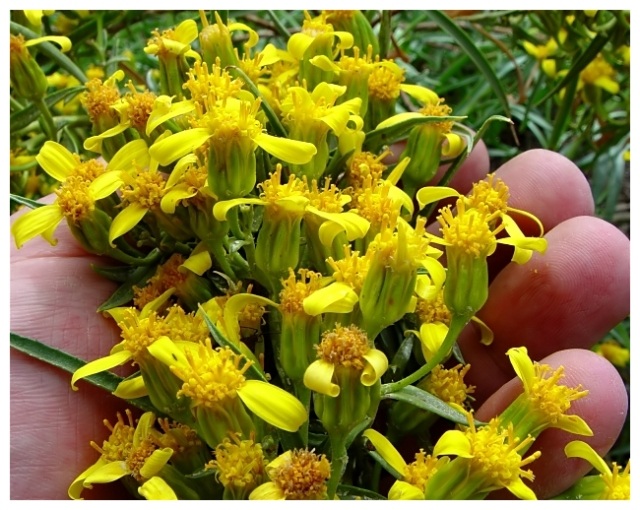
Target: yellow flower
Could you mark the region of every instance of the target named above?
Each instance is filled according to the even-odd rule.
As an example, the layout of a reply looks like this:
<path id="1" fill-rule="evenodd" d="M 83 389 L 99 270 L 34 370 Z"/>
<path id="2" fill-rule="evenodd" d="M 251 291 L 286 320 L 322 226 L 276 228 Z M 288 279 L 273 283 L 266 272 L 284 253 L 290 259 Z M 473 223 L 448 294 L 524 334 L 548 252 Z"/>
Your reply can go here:
<path id="1" fill-rule="evenodd" d="M 191 49 L 191 44 L 198 36 L 198 31 L 196 21 L 188 19 L 183 21 L 174 29 L 166 30 L 161 33 L 157 30 L 153 32 L 153 36 L 148 42 L 143 51 L 148 54 L 162 56 L 168 54 L 189 56 L 199 60 L 200 58 L 199 54 Z"/>
<path id="2" fill-rule="evenodd" d="M 591 486 L 593 486 L 589 492 L 591 493 L 593 489 L 599 489 L 595 494 L 591 495 L 586 499 L 613 500 L 630 500 L 631 479 L 630 474 L 630 461 L 621 473 L 620 466 L 614 462 L 611 469 L 606 463 L 591 446 L 582 441 L 576 440 L 571 442 L 566 445 L 564 450 L 567 457 L 572 458 L 578 457 L 583 459 L 590 463 L 601 474 L 597 477 L 588 477 Z M 586 483 L 584 478 L 582 484 Z M 592 482 L 591 478 L 596 478 Z"/>
<path id="3" fill-rule="evenodd" d="M 594 351 L 607 359 L 613 364 L 619 367 L 625 367 L 629 364 L 630 358 L 630 351 L 622 346 L 617 342 L 613 340 L 607 340 L 597 345 L 594 349 Z"/>
<path id="4" fill-rule="evenodd" d="M 146 499 L 149 500 L 177 500 L 178 498 L 169 484 L 161 478 L 157 476 L 152 476 L 149 480 L 145 481 L 138 489 L 138 493 Z"/>
<path id="5" fill-rule="evenodd" d="M 221 443 L 229 432 L 239 432 L 248 438 L 255 431 L 255 427 L 240 402 L 257 416 L 273 426 L 294 433 L 307 419 L 307 414 L 303 405 L 292 395 L 280 388 L 263 381 L 247 379 L 244 374 L 253 363 L 245 357 L 234 353 L 228 348 L 213 349 L 208 338 L 203 345 L 190 342 L 174 342 L 165 336 L 158 339 L 149 346 L 149 353 L 166 366 L 184 383 L 177 396 L 184 396 L 189 399 L 199 433 L 208 444 L 214 447 Z"/>
<path id="6" fill-rule="evenodd" d="M 521 454 L 534 440 L 531 436 L 521 439 L 521 435 L 515 434 L 511 423 L 505 428 L 501 427 L 497 419 L 492 420 L 486 425 L 476 428 L 472 413 L 467 413 L 469 426 L 464 430 L 448 430 L 438 439 L 433 452 L 434 456 L 448 455 L 457 457 L 430 479 L 426 487 L 426 495 L 428 499 L 469 499 L 482 498 L 487 493 L 504 487 L 520 499 L 536 499 L 534 492 L 523 483 L 523 478 L 533 481 L 534 477 L 532 471 L 521 469 L 541 456 L 539 451 L 523 459 Z"/>
<path id="7" fill-rule="evenodd" d="M 570 409 L 572 401 L 585 397 L 589 393 L 580 386 L 573 388 L 558 384 L 559 380 L 564 377 L 564 370 L 562 366 L 553 371 L 550 366 L 533 362 L 530 358 L 525 347 L 508 349 L 507 354 L 516 373 L 523 383 L 524 391 L 500 416 L 503 423 L 513 422 L 517 433 L 521 438 L 528 434 L 536 437 L 546 428 L 554 427 L 576 434 L 591 436 L 593 433 L 585 421 L 579 416 L 565 414 Z"/>
<path id="8" fill-rule="evenodd" d="M 36 159 L 45 172 L 63 184 L 56 190 L 57 198 L 52 204 L 43 206 L 28 212 L 16 220 L 10 229 L 19 249 L 24 243 L 41 234 L 50 244 L 55 245 L 57 240 L 52 236 L 61 220 L 65 217 L 69 224 L 77 226 L 85 220 L 90 220 L 96 208 L 96 202 L 112 194 L 119 187 L 119 182 L 107 170 L 118 171 L 131 153 L 132 149 L 130 145 L 124 146 L 119 155 L 106 168 L 96 160 L 82 162 L 78 156 L 71 153 L 63 146 L 55 142 L 46 141 Z"/>
<path id="9" fill-rule="evenodd" d="M 435 474 L 437 470 L 447 464 L 449 460 L 446 456 L 439 459 L 434 456 L 426 455 L 422 449 L 415 454 L 415 460 L 408 465 L 401 455 L 387 438 L 373 429 L 367 429 L 361 434 L 373 444 L 377 452 L 396 473 L 392 473 L 398 478 L 389 490 L 388 499 L 393 500 L 425 500 L 424 490 L 429 478 Z"/>
<path id="10" fill-rule="evenodd" d="M 127 409 L 128 424 L 118 412 L 118 422 L 113 426 L 105 419 L 104 425 L 110 430 L 111 434 L 101 447 L 91 441 L 91 446 L 98 451 L 101 455 L 98 461 L 81 473 L 72 483 L 68 490 L 69 497 L 73 499 L 79 499 L 84 488 L 91 489 L 94 483 L 110 483 L 126 476 L 132 476 L 137 482 L 141 483 L 155 477 L 164 467 L 173 455 L 173 450 L 169 448 L 158 448 L 156 437 L 160 433 L 152 428 L 156 416 L 151 412 L 144 413 L 135 427 L 131 412 Z"/>
<path id="11" fill-rule="evenodd" d="M 602 54 L 598 54 L 581 72 L 578 87 L 579 89 L 586 85 L 595 86 L 603 89 L 612 94 L 617 94 L 620 89 L 619 83 L 615 79 L 615 71 L 611 65 L 607 62 Z"/>
<path id="12" fill-rule="evenodd" d="M 253 490 L 249 497 L 250 500 L 317 500 L 326 499 L 327 493 L 327 481 L 331 473 L 331 466 L 325 455 L 320 455 L 308 450 L 291 450 L 284 453 L 267 465 L 266 469 L 271 481 L 265 483 Z"/>

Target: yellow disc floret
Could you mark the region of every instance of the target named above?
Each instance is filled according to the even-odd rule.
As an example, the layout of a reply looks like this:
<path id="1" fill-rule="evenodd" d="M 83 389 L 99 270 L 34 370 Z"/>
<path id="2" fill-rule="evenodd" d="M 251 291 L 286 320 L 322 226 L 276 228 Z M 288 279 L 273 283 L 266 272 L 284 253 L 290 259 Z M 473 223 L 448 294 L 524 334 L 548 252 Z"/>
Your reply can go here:
<path id="1" fill-rule="evenodd" d="M 322 287 L 322 274 L 306 269 L 302 268 L 298 270 L 299 278 L 296 278 L 295 272 L 290 267 L 288 278 L 282 280 L 282 289 L 280 293 L 280 309 L 282 314 L 294 314 L 299 313 L 304 314 L 303 303 L 304 299 Z"/>
<path id="2" fill-rule="evenodd" d="M 364 355 L 368 353 L 371 348 L 366 333 L 356 326 L 352 325 L 344 327 L 337 325 L 335 329 L 327 331 L 323 333 L 321 342 L 316 348 L 318 358 L 335 365 L 339 365 L 358 370 L 363 370 L 366 362 Z"/>
<path id="3" fill-rule="evenodd" d="M 257 443 L 252 439 L 241 440 L 236 434 L 232 434 L 232 439 L 226 438 L 215 448 L 215 460 L 209 462 L 206 467 L 216 470 L 216 477 L 223 486 L 241 489 L 252 489 L 263 481 L 266 476 L 266 468 L 267 462 L 264 456 L 261 443 Z"/>
<path id="4" fill-rule="evenodd" d="M 422 388 L 436 396 L 443 401 L 463 406 L 468 396 L 475 391 L 475 387 L 464 383 L 464 377 L 472 366 L 459 364 L 450 369 L 446 369 L 441 365 L 437 365 L 434 369 L 420 386 Z"/>
<path id="5" fill-rule="evenodd" d="M 492 214 L 497 211 L 506 215 L 509 196 L 509 187 L 499 178 L 495 178 L 495 174 L 489 174 L 486 180 L 480 181 L 474 184 L 470 195 L 464 199 L 466 206 L 480 210 L 488 214 Z"/>
<path id="6" fill-rule="evenodd" d="M 278 465 L 270 474 L 270 478 L 283 491 L 286 500 L 316 500 L 325 499 L 327 492 L 326 483 L 331 473 L 330 464 L 325 455 L 319 455 L 309 450 L 293 450 L 286 460 Z"/>
<path id="7" fill-rule="evenodd" d="M 441 209 L 437 220 L 442 226 L 441 230 L 444 240 L 455 249 L 477 258 L 488 255 L 493 249 L 496 243 L 495 234 L 502 228 L 498 227 L 495 231 L 490 230 L 489 222 L 495 217 L 474 209 L 466 209 L 463 201 L 459 199 L 457 203 L 457 213 L 455 217 L 450 207 Z"/>

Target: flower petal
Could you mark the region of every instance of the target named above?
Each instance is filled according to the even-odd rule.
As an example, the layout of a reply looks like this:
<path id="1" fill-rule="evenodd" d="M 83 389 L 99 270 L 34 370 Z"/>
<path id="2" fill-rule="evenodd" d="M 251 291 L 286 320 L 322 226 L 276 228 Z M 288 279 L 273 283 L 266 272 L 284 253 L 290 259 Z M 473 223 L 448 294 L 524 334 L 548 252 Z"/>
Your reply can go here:
<path id="1" fill-rule="evenodd" d="M 337 397 L 340 393 L 340 387 L 332 382 L 333 373 L 335 369 L 334 365 L 323 360 L 316 360 L 307 367 L 303 377 L 303 382 L 305 386 L 313 391 L 332 397 Z"/>
<path id="2" fill-rule="evenodd" d="M 455 133 L 444 133 L 445 140 L 443 144 L 442 143 L 441 153 L 443 157 L 450 158 L 455 158 L 463 151 L 466 146 L 464 139 L 460 136 Z"/>
<path id="3" fill-rule="evenodd" d="M 481 333 L 481 337 L 480 342 L 484 345 L 491 345 L 493 341 L 494 337 L 492 330 L 481 320 L 474 316 L 470 319 L 479 327 Z"/>
<path id="4" fill-rule="evenodd" d="M 435 186 L 427 186 L 418 190 L 416 194 L 416 199 L 421 210 L 428 204 L 436 202 L 446 198 L 455 197 L 460 197 L 460 194 L 454 188 Z"/>
<path id="5" fill-rule="evenodd" d="M 68 37 L 62 36 L 43 36 L 26 41 L 25 46 L 27 47 L 39 44 L 43 42 L 53 42 L 60 46 L 62 52 L 66 52 L 70 50 L 72 46 L 72 42 Z"/>
<path id="6" fill-rule="evenodd" d="M 516 348 L 511 348 L 507 351 L 507 355 L 517 375 L 523 383 L 525 391 L 529 392 L 531 384 L 535 377 L 534 365 L 528 354 L 526 347 L 518 347 Z"/>
<path id="7" fill-rule="evenodd" d="M 100 200 L 107 197 L 113 193 L 123 185 L 123 182 L 121 176 L 121 172 L 117 171 L 107 171 L 94 179 L 89 186 L 89 192 L 94 200 Z"/>
<path id="8" fill-rule="evenodd" d="M 360 378 L 360 382 L 367 387 L 371 386 L 381 378 L 388 368 L 388 360 L 386 356 L 382 351 L 376 349 L 372 349 L 363 355 L 363 358 L 368 362 L 365 366 Z"/>
<path id="9" fill-rule="evenodd" d="M 294 432 L 308 419 L 307 412 L 304 406 L 296 397 L 279 387 L 259 380 L 246 380 L 244 384 L 238 391 L 238 395 L 246 406 L 261 419 L 274 426 L 285 431 Z"/>
<path id="10" fill-rule="evenodd" d="M 107 166 L 108 170 L 119 171 L 117 170 L 128 171 L 132 169 L 134 164 L 140 167 L 149 167 L 149 151 L 146 142 L 142 138 L 128 143 L 121 147 L 114 155 Z"/>
<path id="11" fill-rule="evenodd" d="M 265 205 L 268 203 L 260 199 L 254 198 L 238 198 L 217 202 L 213 208 L 213 214 L 216 220 L 221 221 L 225 221 L 227 214 L 230 209 L 239 205 L 246 204 Z"/>
<path id="12" fill-rule="evenodd" d="M 409 120 L 416 119 L 424 118 L 424 115 L 418 112 L 404 112 L 388 118 L 378 124 L 375 129 L 378 130 L 393 126 Z"/>
<path id="13" fill-rule="evenodd" d="M 95 471 L 107 464 L 107 461 L 100 457 L 96 462 L 80 474 L 71 484 L 68 490 L 68 495 L 71 499 L 75 500 L 82 499 L 80 496 L 84 488 L 85 488 L 84 483 L 85 479 L 89 476 Z"/>
<path id="14" fill-rule="evenodd" d="M 389 491 L 388 496 L 388 500 L 425 500 L 424 492 L 415 486 L 401 480 L 397 480 L 392 486 Z"/>
<path id="15" fill-rule="evenodd" d="M 122 399 L 129 400 L 143 397 L 148 395 L 148 391 L 146 387 L 142 376 L 138 376 L 133 378 L 121 381 L 113 392 L 112 394 L 117 397 Z"/>
<path id="16" fill-rule="evenodd" d="M 611 476 L 611 470 L 606 463 L 588 443 L 578 440 L 574 440 L 567 444 L 564 449 L 565 454 L 568 458 L 572 458 L 576 457 L 584 459 L 588 462 L 597 470 L 602 474 Z"/>
<path id="17" fill-rule="evenodd" d="M 123 350 L 92 361 L 87 363 L 75 371 L 72 376 L 71 385 L 73 390 L 77 391 L 78 388 L 75 386 L 75 382 L 86 377 L 102 372 L 123 364 L 132 358 L 132 353 L 127 350 Z"/>
<path id="18" fill-rule="evenodd" d="M 52 177 L 63 183 L 79 163 L 72 153 L 59 143 L 48 141 L 44 143 L 39 153 L 35 158 L 39 165 Z"/>
<path id="19" fill-rule="evenodd" d="M 166 121 L 181 115 L 189 113 L 195 109 L 195 105 L 191 100 L 187 100 L 171 103 L 172 99 L 170 96 L 162 95 L 155 98 L 153 109 L 147 121 L 146 130 L 147 137 L 149 136 L 153 130 Z"/>
<path id="20" fill-rule="evenodd" d="M 157 476 L 153 476 L 138 488 L 138 493 L 146 499 L 149 500 L 176 500 L 178 499 L 172 488 L 161 478 Z"/>
<path id="21" fill-rule="evenodd" d="M 336 235 L 344 231 L 348 241 L 363 238 L 366 234 L 370 227 L 369 221 L 363 218 L 356 213 L 348 211 L 341 213 L 330 213 L 319 210 L 312 206 L 307 206 L 306 211 L 326 220 L 321 225 L 318 232 L 319 238 L 323 245 L 329 247 L 331 246 Z"/>
<path id="22" fill-rule="evenodd" d="M 285 162 L 297 165 L 305 164 L 309 162 L 317 152 L 316 148 L 313 144 L 306 142 L 273 136 L 266 133 L 262 133 L 254 138 L 255 143 L 268 153 Z"/>
<path id="23" fill-rule="evenodd" d="M 440 437 L 435 446 L 433 452 L 433 456 L 450 455 L 456 455 L 465 458 L 472 458 L 470 441 L 464 433 L 458 430 L 448 430 Z"/>
<path id="24" fill-rule="evenodd" d="M 305 313 L 312 316 L 316 316 L 325 313 L 347 313 L 351 312 L 358 301 L 358 296 L 350 286 L 341 282 L 334 282 L 327 286 L 314 292 L 303 300 L 303 306 Z"/>
<path id="25" fill-rule="evenodd" d="M 167 447 L 165 448 L 156 450 L 145 460 L 144 464 L 140 469 L 140 475 L 146 478 L 150 478 L 158 474 L 160 471 L 167 463 L 173 455 L 173 449 Z"/>
<path id="26" fill-rule="evenodd" d="M 11 232 L 15 240 L 16 246 L 20 248 L 28 241 L 39 235 L 43 235 L 49 231 L 51 235 L 57 226 L 64 217 L 62 211 L 55 202 L 54 204 L 46 205 L 29 211 L 18 218 L 11 227 Z M 58 242 L 49 235 L 46 239 L 52 246 Z"/>
<path id="27" fill-rule="evenodd" d="M 406 93 L 410 96 L 417 100 L 424 105 L 430 104 L 435 106 L 440 100 L 439 95 L 432 90 L 422 86 L 409 84 L 400 84 L 400 90 Z"/>
<path id="28" fill-rule="evenodd" d="M 238 318 L 241 312 L 247 305 L 255 304 L 272 306 L 279 309 L 278 304 L 269 299 L 259 295 L 247 293 L 240 293 L 232 296 L 227 300 L 224 306 L 224 319 L 225 327 L 228 337 L 235 345 L 239 345 L 240 341 L 240 326 L 238 322 Z"/>
<path id="29" fill-rule="evenodd" d="M 449 330 L 448 326 L 441 322 L 435 322 L 433 323 L 425 323 L 421 325 L 419 338 L 420 338 L 421 347 L 423 355 L 427 361 L 431 359 L 440 348 Z"/>
<path id="30" fill-rule="evenodd" d="M 202 145 L 209 139 L 211 135 L 208 129 L 202 128 L 193 128 L 173 134 L 162 140 L 156 142 L 148 149 L 151 156 L 163 166 L 167 165 L 190 153 Z"/>
<path id="31" fill-rule="evenodd" d="M 593 432 L 587 423 L 578 415 L 561 415 L 554 424 L 553 427 L 575 434 L 586 436 L 593 436 Z"/>
<path id="32" fill-rule="evenodd" d="M 198 36 L 198 30 L 197 25 L 195 21 L 191 19 L 187 19 L 182 22 L 175 28 L 174 32 L 174 36 L 176 40 L 181 42 L 186 45 L 188 45 L 195 40 Z"/>
<path id="33" fill-rule="evenodd" d="M 110 483 L 130 474 L 129 470 L 127 469 L 125 461 L 120 460 L 108 463 L 93 471 L 85 480 L 83 484 L 85 488 L 90 488 L 93 483 L 105 484 Z"/>
<path id="34" fill-rule="evenodd" d="M 383 435 L 379 432 L 373 429 L 367 429 L 361 434 L 365 437 L 372 443 L 378 453 L 400 476 L 404 476 L 405 470 L 407 465 L 401 454 L 397 450 L 391 442 Z"/>
<path id="35" fill-rule="evenodd" d="M 204 245 L 200 242 L 181 266 L 200 276 L 202 276 L 206 271 L 212 267 L 212 259 Z M 200 246 L 201 250 L 197 250 Z"/>
<path id="36" fill-rule="evenodd" d="M 259 486 L 252 491 L 249 496 L 249 500 L 285 500 L 285 495 L 281 488 L 272 482 L 268 482 Z"/>
<path id="37" fill-rule="evenodd" d="M 121 123 L 103 132 L 98 135 L 90 137 L 85 140 L 83 144 L 84 149 L 90 151 L 98 153 L 102 153 L 102 141 L 107 138 L 115 136 L 123 132 L 130 127 L 130 122 Z"/>
<path id="38" fill-rule="evenodd" d="M 134 228 L 142 219 L 148 211 L 149 209 L 138 203 L 132 203 L 120 212 L 112 221 L 109 231 L 109 241 L 113 246 L 113 240 L 125 234 Z"/>
<path id="39" fill-rule="evenodd" d="M 164 335 L 147 347 L 148 352 L 159 361 L 169 367 L 173 365 L 184 366 L 189 366 L 188 360 L 183 352 L 177 344 Z"/>
<path id="40" fill-rule="evenodd" d="M 197 190 L 193 188 L 189 188 L 186 184 L 180 184 L 169 189 L 162 197 L 160 205 L 162 211 L 167 214 L 174 214 L 178 201 L 193 197 L 197 194 Z"/>

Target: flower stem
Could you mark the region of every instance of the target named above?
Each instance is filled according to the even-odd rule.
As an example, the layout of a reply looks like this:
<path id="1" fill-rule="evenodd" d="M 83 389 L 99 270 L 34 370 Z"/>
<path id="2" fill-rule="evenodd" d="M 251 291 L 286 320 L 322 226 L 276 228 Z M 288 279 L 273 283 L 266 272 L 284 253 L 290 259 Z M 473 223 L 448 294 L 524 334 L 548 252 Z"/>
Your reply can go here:
<path id="1" fill-rule="evenodd" d="M 386 384 L 382 386 L 382 394 L 387 394 L 399 391 L 407 386 L 420 380 L 428 374 L 439 364 L 443 361 L 457 340 L 461 332 L 471 319 L 472 314 L 458 314 L 453 315 L 448 332 L 442 344 L 438 350 L 428 362 L 413 373 L 397 382 Z"/>
<path id="2" fill-rule="evenodd" d="M 335 499 L 336 492 L 347 465 L 348 459 L 344 435 L 329 434 L 332 454 L 331 461 L 331 474 L 328 485 L 327 499 L 331 501 Z"/>

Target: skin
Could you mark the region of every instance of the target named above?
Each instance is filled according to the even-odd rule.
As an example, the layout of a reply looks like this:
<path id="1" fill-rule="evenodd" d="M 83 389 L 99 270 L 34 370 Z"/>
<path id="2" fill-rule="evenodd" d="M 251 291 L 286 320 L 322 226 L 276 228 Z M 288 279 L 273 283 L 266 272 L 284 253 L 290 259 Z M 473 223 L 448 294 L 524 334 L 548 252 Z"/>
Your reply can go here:
<path id="1" fill-rule="evenodd" d="M 558 154 L 537 149 L 518 156 L 501 167 L 497 173 L 511 188 L 511 206 L 528 210 L 542 220 L 549 246 L 546 255 L 535 254 L 527 265 L 508 264 L 510 254 L 497 252 L 492 261 L 492 279 L 489 298 L 479 315 L 493 330 L 496 338 L 489 348 L 480 344 L 473 325 L 464 330 L 460 343 L 465 358 L 472 366 L 466 382 L 476 385 L 477 418 L 486 421 L 506 407 L 522 389 L 505 354 L 510 346 L 527 346 L 531 358 L 555 367 L 564 365 L 566 376 L 562 383 L 572 387 L 580 384 L 591 393 L 575 403 L 570 410 L 582 416 L 595 432 L 592 438 L 577 437 L 555 430 L 545 431 L 532 447 L 542 452 L 542 457 L 529 466 L 537 476 L 532 485 L 540 500 L 560 493 L 591 469 L 588 463 L 579 459 L 566 460 L 562 448 L 571 439 L 584 439 L 603 456 L 617 439 L 628 411 L 628 395 L 616 369 L 606 360 L 587 350 L 630 313 L 629 240 L 613 226 L 593 216 L 593 203 L 587 181 L 575 165 Z M 65 499 L 70 482 L 99 457 L 88 444 L 92 439 L 100 444 L 109 434 L 100 420 L 105 417 L 114 424 L 116 411 L 124 411 L 120 401 L 81 380 L 78 393 L 70 389 L 70 374 L 44 364 L 12 349 L 10 353 L 11 391 L 11 499 Z M 105 355 L 119 339 L 117 326 L 94 311 L 113 291 L 116 285 L 93 274 L 90 263 L 105 265 L 107 261 L 82 253 L 64 224 L 57 229 L 58 245 L 54 248 L 38 237 L 18 251 L 11 240 L 11 331 L 44 342 L 87 360 Z M 479 144 L 451 184 L 464 194 L 490 170 L 486 148 Z M 84 491 L 84 497 L 124 497 L 115 484 Z M 493 496 L 510 497 L 503 490 Z"/>

